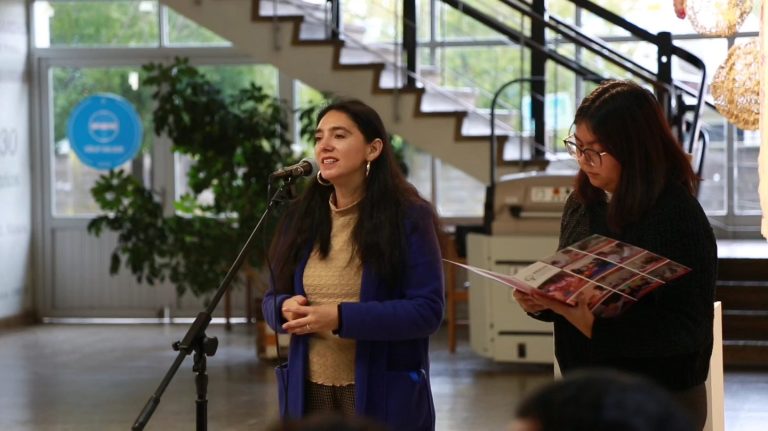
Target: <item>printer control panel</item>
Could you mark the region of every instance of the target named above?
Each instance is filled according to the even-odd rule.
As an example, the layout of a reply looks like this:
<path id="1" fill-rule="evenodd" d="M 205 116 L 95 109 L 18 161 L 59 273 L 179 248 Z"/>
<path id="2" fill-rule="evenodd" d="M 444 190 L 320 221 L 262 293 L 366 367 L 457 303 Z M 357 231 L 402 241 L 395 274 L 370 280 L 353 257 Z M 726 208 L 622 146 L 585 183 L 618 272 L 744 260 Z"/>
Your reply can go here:
<path id="1" fill-rule="evenodd" d="M 529 197 L 531 203 L 564 203 L 572 190 L 572 186 L 534 186 L 530 188 L 530 193 Z"/>

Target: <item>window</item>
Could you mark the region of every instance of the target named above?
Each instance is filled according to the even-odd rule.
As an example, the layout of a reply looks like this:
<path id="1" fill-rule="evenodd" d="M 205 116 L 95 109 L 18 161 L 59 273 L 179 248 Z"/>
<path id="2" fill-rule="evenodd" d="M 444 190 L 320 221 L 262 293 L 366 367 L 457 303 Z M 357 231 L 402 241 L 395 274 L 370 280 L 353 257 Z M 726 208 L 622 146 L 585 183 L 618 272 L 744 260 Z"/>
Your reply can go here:
<path id="1" fill-rule="evenodd" d="M 759 180 L 758 171 L 758 155 L 760 148 L 760 135 L 759 131 L 745 131 L 740 129 L 736 129 L 735 152 L 735 170 L 734 174 L 735 194 L 735 213 L 741 215 L 761 215 L 761 210 L 758 193 L 757 194 Z"/>
<path id="2" fill-rule="evenodd" d="M 97 214 L 99 210 L 90 193 L 90 189 L 103 172 L 92 168 L 82 163 L 71 149 L 67 135 L 67 122 L 74 107 L 83 99 L 97 93 L 113 93 L 123 97 L 134 106 L 142 121 L 144 138 L 141 155 L 134 164 L 127 162 L 120 169 L 131 171 L 143 178 L 149 171 L 151 161 L 149 153 L 154 141 L 154 136 L 151 118 L 151 95 L 148 90 L 139 85 L 142 79 L 142 73 L 139 67 L 84 68 L 78 67 L 53 67 L 50 72 L 52 95 L 53 139 L 51 151 L 52 197 L 52 211 L 54 216 L 83 216 Z"/>
<path id="3" fill-rule="evenodd" d="M 157 1 L 114 0 L 100 1 L 57 1 L 38 1 L 34 2 L 35 30 L 35 43 L 38 48 L 57 47 L 91 47 L 95 46 L 150 47 L 159 45 L 158 6 Z"/>
<path id="4" fill-rule="evenodd" d="M 163 8 L 167 12 L 163 15 L 166 20 L 168 31 L 168 45 L 175 46 L 230 46 L 231 44 L 228 40 L 224 39 L 207 29 L 179 14 L 169 8 Z"/>
<path id="5" fill-rule="evenodd" d="M 160 6 L 157 1 L 143 0 L 52 0 L 48 1 L 35 1 L 33 7 L 35 23 L 35 46 L 39 48 L 115 47 L 126 48 L 169 46 L 227 46 L 232 45 L 228 41 L 170 9 Z M 164 36 L 159 33 L 162 28 L 166 29 Z"/>
<path id="6" fill-rule="evenodd" d="M 278 92 L 277 71 L 264 67 L 230 65 L 250 62 L 237 55 L 228 42 L 155 1 L 127 0 L 35 0 L 32 7 L 36 59 L 48 60 L 50 86 L 51 114 L 51 184 L 52 213 L 63 216 L 85 215 L 95 212 L 88 191 L 97 172 L 79 164 L 69 150 L 64 133 L 67 111 L 85 96 L 101 90 L 119 94 L 134 103 L 144 121 L 145 139 L 142 160 L 122 167 L 148 181 L 153 161 L 151 155 L 155 143 L 149 116 L 149 96 L 136 83 L 141 81 L 140 65 L 152 61 L 165 61 L 180 51 L 198 64 L 219 64 L 205 70 L 221 82 L 236 86 L 251 79 Z M 417 5 L 419 73 L 467 103 L 477 105 L 479 114 L 488 115 L 494 91 L 529 67 L 530 49 L 522 49 L 510 40 L 438 0 L 418 0 Z M 730 235 L 730 228 L 757 233 L 756 216 L 761 213 L 756 191 L 757 175 L 757 147 L 755 133 L 739 130 L 724 121 L 713 108 L 705 108 L 701 115 L 709 137 L 699 198 L 708 214 Z M 432 156 L 406 148 L 406 158 L 411 166 L 410 180 L 434 202 L 444 217 L 480 217 L 485 186 Z M 598 0 L 599 4 L 653 33 L 672 30 L 675 43 L 704 59 L 710 79 L 726 55 L 730 43 L 724 38 L 706 38 L 694 33 L 688 22 L 677 20 L 668 1 L 628 2 L 617 0 Z M 372 45 L 386 47 L 385 56 L 400 61 L 401 53 L 396 42 L 402 38 L 402 28 L 397 16 L 403 12 L 400 0 L 381 2 L 341 2 L 345 31 Z M 548 151 L 563 152 L 558 142 L 567 133 L 573 109 L 593 84 L 579 80 L 574 73 L 550 62 L 547 67 L 546 104 L 548 111 L 544 144 Z M 553 0 L 547 3 L 549 12 L 567 22 L 579 23 L 587 33 L 602 38 L 613 48 L 655 73 L 655 50 L 591 14 L 574 8 L 572 2 Z M 505 118 L 513 132 L 513 140 L 530 140 L 526 117 L 528 88 L 520 85 L 509 86 L 497 103 L 497 116 Z M 621 78 L 629 75 L 586 50 L 576 50 L 567 40 L 548 38 L 548 47 L 593 69 Z M 511 8 L 492 0 L 477 0 L 471 5 L 515 29 L 527 31 L 531 20 L 523 19 Z M 698 72 L 683 62 L 673 61 L 674 74 L 681 82 L 697 86 Z M 320 96 L 298 84 L 292 94 L 281 94 L 297 108 Z M 737 38 L 754 36 L 759 27 L 756 11 L 744 23 Z M 316 19 L 325 20 L 330 12 L 326 1 L 314 0 Z M 176 179 L 183 178 L 184 161 L 170 165 L 178 169 Z M 515 145 L 504 148 L 505 155 L 515 151 Z M 185 186 L 176 180 L 178 190 Z M 66 48 L 66 63 L 61 53 Z"/>

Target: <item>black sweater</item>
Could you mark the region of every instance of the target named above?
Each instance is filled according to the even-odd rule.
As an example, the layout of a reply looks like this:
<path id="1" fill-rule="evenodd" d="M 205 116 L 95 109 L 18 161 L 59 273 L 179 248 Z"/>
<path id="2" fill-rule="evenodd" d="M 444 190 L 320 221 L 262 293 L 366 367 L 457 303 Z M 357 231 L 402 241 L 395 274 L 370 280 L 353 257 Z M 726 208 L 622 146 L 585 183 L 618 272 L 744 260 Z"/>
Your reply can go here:
<path id="1" fill-rule="evenodd" d="M 566 203 L 562 220 L 559 248 L 564 248 L 592 234 L 600 234 L 635 245 L 690 267 L 692 271 L 646 295 L 623 314 L 615 318 L 595 318 L 593 336 L 589 339 L 562 317 L 553 313 L 544 313 L 538 318 L 554 321 L 556 355 L 563 374 L 584 367 L 610 367 L 646 376 L 672 391 L 684 390 L 704 382 L 707 376 L 712 346 L 713 305 L 717 263 L 717 247 L 711 227 L 698 201 L 679 184 L 671 184 L 661 194 L 654 205 L 640 221 L 624 227 L 620 234 L 612 233 L 607 225 L 606 204 L 585 207 L 572 194 Z"/>

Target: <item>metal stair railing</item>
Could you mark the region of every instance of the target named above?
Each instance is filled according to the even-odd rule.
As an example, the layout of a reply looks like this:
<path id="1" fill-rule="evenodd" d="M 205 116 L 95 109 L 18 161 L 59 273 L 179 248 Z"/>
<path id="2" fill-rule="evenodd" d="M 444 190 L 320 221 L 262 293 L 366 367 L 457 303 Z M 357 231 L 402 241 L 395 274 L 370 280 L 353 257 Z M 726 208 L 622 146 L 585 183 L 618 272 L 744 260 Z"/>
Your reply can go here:
<path id="1" fill-rule="evenodd" d="M 585 34 L 578 28 L 545 12 L 537 12 L 532 4 L 519 0 L 499 0 L 499 4 L 503 5 L 530 19 L 532 23 L 546 27 L 562 38 L 593 53 L 654 87 L 672 123 L 676 126 L 681 143 L 686 129 L 689 138 L 688 151 L 693 152 L 701 138 L 699 117 L 702 106 L 706 69 L 703 62 L 691 53 L 672 44 L 670 33 L 653 34 L 627 21 L 621 17 L 587 0 L 569 0 L 575 5 L 627 31 L 638 40 L 650 43 L 658 48 L 659 70 L 655 73 L 615 50 L 599 39 Z M 402 0 L 404 14 L 395 13 L 395 23 L 401 23 L 403 30 L 403 41 L 394 40 L 395 61 L 390 60 L 343 30 L 340 0 L 329 0 L 325 5 L 330 5 L 331 11 L 327 16 L 328 33 L 341 39 L 350 46 L 366 51 L 386 65 L 392 67 L 395 79 L 405 78 L 405 89 L 418 84 L 453 101 L 467 111 L 476 113 L 491 120 L 475 107 L 459 99 L 416 73 L 415 58 L 416 42 L 415 37 L 416 23 L 415 10 L 408 5 L 413 6 L 415 0 Z M 602 74 L 560 53 L 541 42 L 511 27 L 499 19 L 462 0 L 439 0 L 445 4 L 507 38 L 511 44 L 531 49 L 588 81 L 599 82 L 607 78 Z M 697 92 L 674 81 L 671 76 L 671 59 L 673 55 L 701 70 L 701 81 Z M 472 88 L 482 91 L 488 96 L 489 91 L 468 80 Z M 302 2 L 295 0 L 282 0 L 301 9 Z M 695 104 L 686 104 L 684 96 L 696 97 Z M 692 121 L 683 119 L 687 112 L 694 112 Z M 399 86 L 396 81 L 393 90 L 397 98 Z M 408 60 L 404 66 L 401 61 L 404 52 Z M 495 132 L 496 122 L 494 117 L 490 129 Z M 309 22 L 314 19 L 307 14 L 306 18 Z M 526 75 L 521 70 L 518 75 Z M 494 94 L 495 101 L 499 94 Z M 496 155 L 492 150 L 492 158 Z"/>
<path id="2" fill-rule="evenodd" d="M 415 88 L 420 88 L 450 100 L 454 108 L 450 112 L 468 112 L 490 121 L 490 117 L 484 110 L 457 97 L 444 87 L 433 83 L 427 78 L 412 70 L 416 65 L 401 64 L 400 60 L 403 54 L 408 57 L 409 46 L 403 47 L 399 40 L 393 41 L 394 59 L 375 48 L 387 45 L 365 43 L 346 30 L 340 13 L 341 7 L 339 0 L 332 0 L 326 3 L 326 8 L 330 10 L 322 17 L 315 14 L 302 14 L 306 23 L 325 26 L 327 40 L 338 40 L 347 46 L 368 53 L 374 61 L 391 68 L 396 83 L 391 89 L 396 98 L 400 91 Z M 395 21 L 407 26 L 415 28 L 416 22 L 412 19 L 404 16 L 397 11 L 386 9 L 380 5 L 373 2 L 368 5 L 377 8 L 381 11 L 395 16 Z M 493 96 L 492 92 L 484 89 L 476 82 L 468 77 L 455 74 L 454 76 L 465 82 L 471 87 L 489 98 Z M 301 12 L 307 5 L 300 0 L 281 0 L 281 3 L 290 5 Z M 501 121 L 495 121 L 496 127 L 503 127 L 508 134 L 514 131 Z M 399 118 L 399 112 L 396 112 L 395 119 Z M 501 103 L 502 106 L 510 107 L 510 105 Z M 416 85 L 410 85 L 409 81 L 413 81 Z M 399 33 L 394 36 L 399 37 Z"/>
<path id="3" fill-rule="evenodd" d="M 678 130 L 678 136 L 682 143 L 685 126 L 683 117 L 687 111 L 693 112 L 692 128 L 689 134 L 688 151 L 692 151 L 699 140 L 699 133 L 701 128 L 700 115 L 704 102 L 704 92 L 707 73 L 705 63 L 692 53 L 673 44 L 669 32 L 654 34 L 633 24 L 620 16 L 598 5 L 587 0 L 568 0 L 573 4 L 627 31 L 635 37 L 646 42 L 656 45 L 658 50 L 659 69 L 657 73 L 658 83 L 669 90 L 667 96 L 677 101 L 678 112 L 672 112 L 671 100 L 662 100 L 666 112 Z M 671 73 L 671 56 L 676 56 L 702 71 L 698 91 L 694 92 L 685 86 L 674 82 Z M 695 103 L 691 105 L 685 103 L 681 93 L 695 97 Z"/>
<path id="4" fill-rule="evenodd" d="M 496 18 L 489 15 L 479 9 L 460 0 L 441 0 L 442 3 L 448 5 L 508 38 L 515 43 L 519 43 L 526 47 L 544 54 L 550 59 L 588 80 L 595 82 L 603 81 L 605 77 L 581 64 L 559 53 L 553 51 L 547 47 L 535 41 L 520 31 L 514 29 Z"/>
<path id="5" fill-rule="evenodd" d="M 692 153 L 696 151 L 696 142 L 706 146 L 706 137 L 701 136 L 700 114 L 704 101 L 703 95 L 706 77 L 706 67 L 698 57 L 672 43 L 670 34 L 666 32 L 655 35 L 633 24 L 619 16 L 595 4 L 585 0 L 569 0 L 574 4 L 617 26 L 622 28 L 640 40 L 653 44 L 657 47 L 659 70 L 655 73 L 614 50 L 598 38 L 586 35 L 579 29 L 549 14 L 542 15 L 534 10 L 533 5 L 517 0 L 499 0 L 499 2 L 513 9 L 575 44 L 592 52 L 653 86 L 671 123 L 675 125 L 680 141 L 684 143 L 684 132 L 689 129 L 687 151 Z M 559 64 L 590 81 L 600 81 L 604 77 L 582 65 L 566 60 L 563 56 L 520 32 L 514 30 L 494 17 L 460 0 L 441 0 L 441 1 L 531 49 L 539 52 Z M 671 76 L 671 58 L 673 54 L 702 71 L 698 91 L 694 92 L 684 85 L 674 82 Z M 694 96 L 697 101 L 693 104 L 686 104 L 682 95 Z M 693 112 L 693 121 L 687 121 L 683 118 L 688 110 Z M 672 99 L 676 102 L 677 111 L 673 110 Z M 703 153 L 699 165 L 703 164 Z"/>

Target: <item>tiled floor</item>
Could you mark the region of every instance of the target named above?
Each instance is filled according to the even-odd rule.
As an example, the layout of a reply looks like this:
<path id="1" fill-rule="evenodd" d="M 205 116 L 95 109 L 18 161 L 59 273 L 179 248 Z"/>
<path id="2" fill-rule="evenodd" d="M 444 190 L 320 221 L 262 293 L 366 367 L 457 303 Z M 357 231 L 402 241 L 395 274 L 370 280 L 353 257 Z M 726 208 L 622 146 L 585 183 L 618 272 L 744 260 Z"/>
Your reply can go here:
<path id="1" fill-rule="evenodd" d="M 183 337 L 187 325 L 98 325 L 42 325 L 0 331 L 0 431 L 47 430 L 128 430 L 177 355 L 169 348 L 172 342 Z M 552 378 L 547 368 L 494 363 L 473 354 L 464 340 L 455 356 L 447 353 L 445 335 L 441 332 L 435 337 L 433 345 L 433 384 L 438 420 L 437 431 L 480 430 L 504 430 L 513 408 L 523 394 Z M 219 337 L 218 353 L 209 360 L 209 430 L 262 430 L 276 419 L 276 398 L 272 362 L 256 360 L 253 333 L 243 326 L 236 326 L 232 332 L 226 332 L 222 326 L 214 325 L 207 330 L 208 335 Z M 768 422 L 768 371 L 762 372 L 726 372 L 726 431 L 764 431 Z M 195 430 L 195 389 L 191 358 L 186 358 L 165 394 L 145 430 Z"/>

